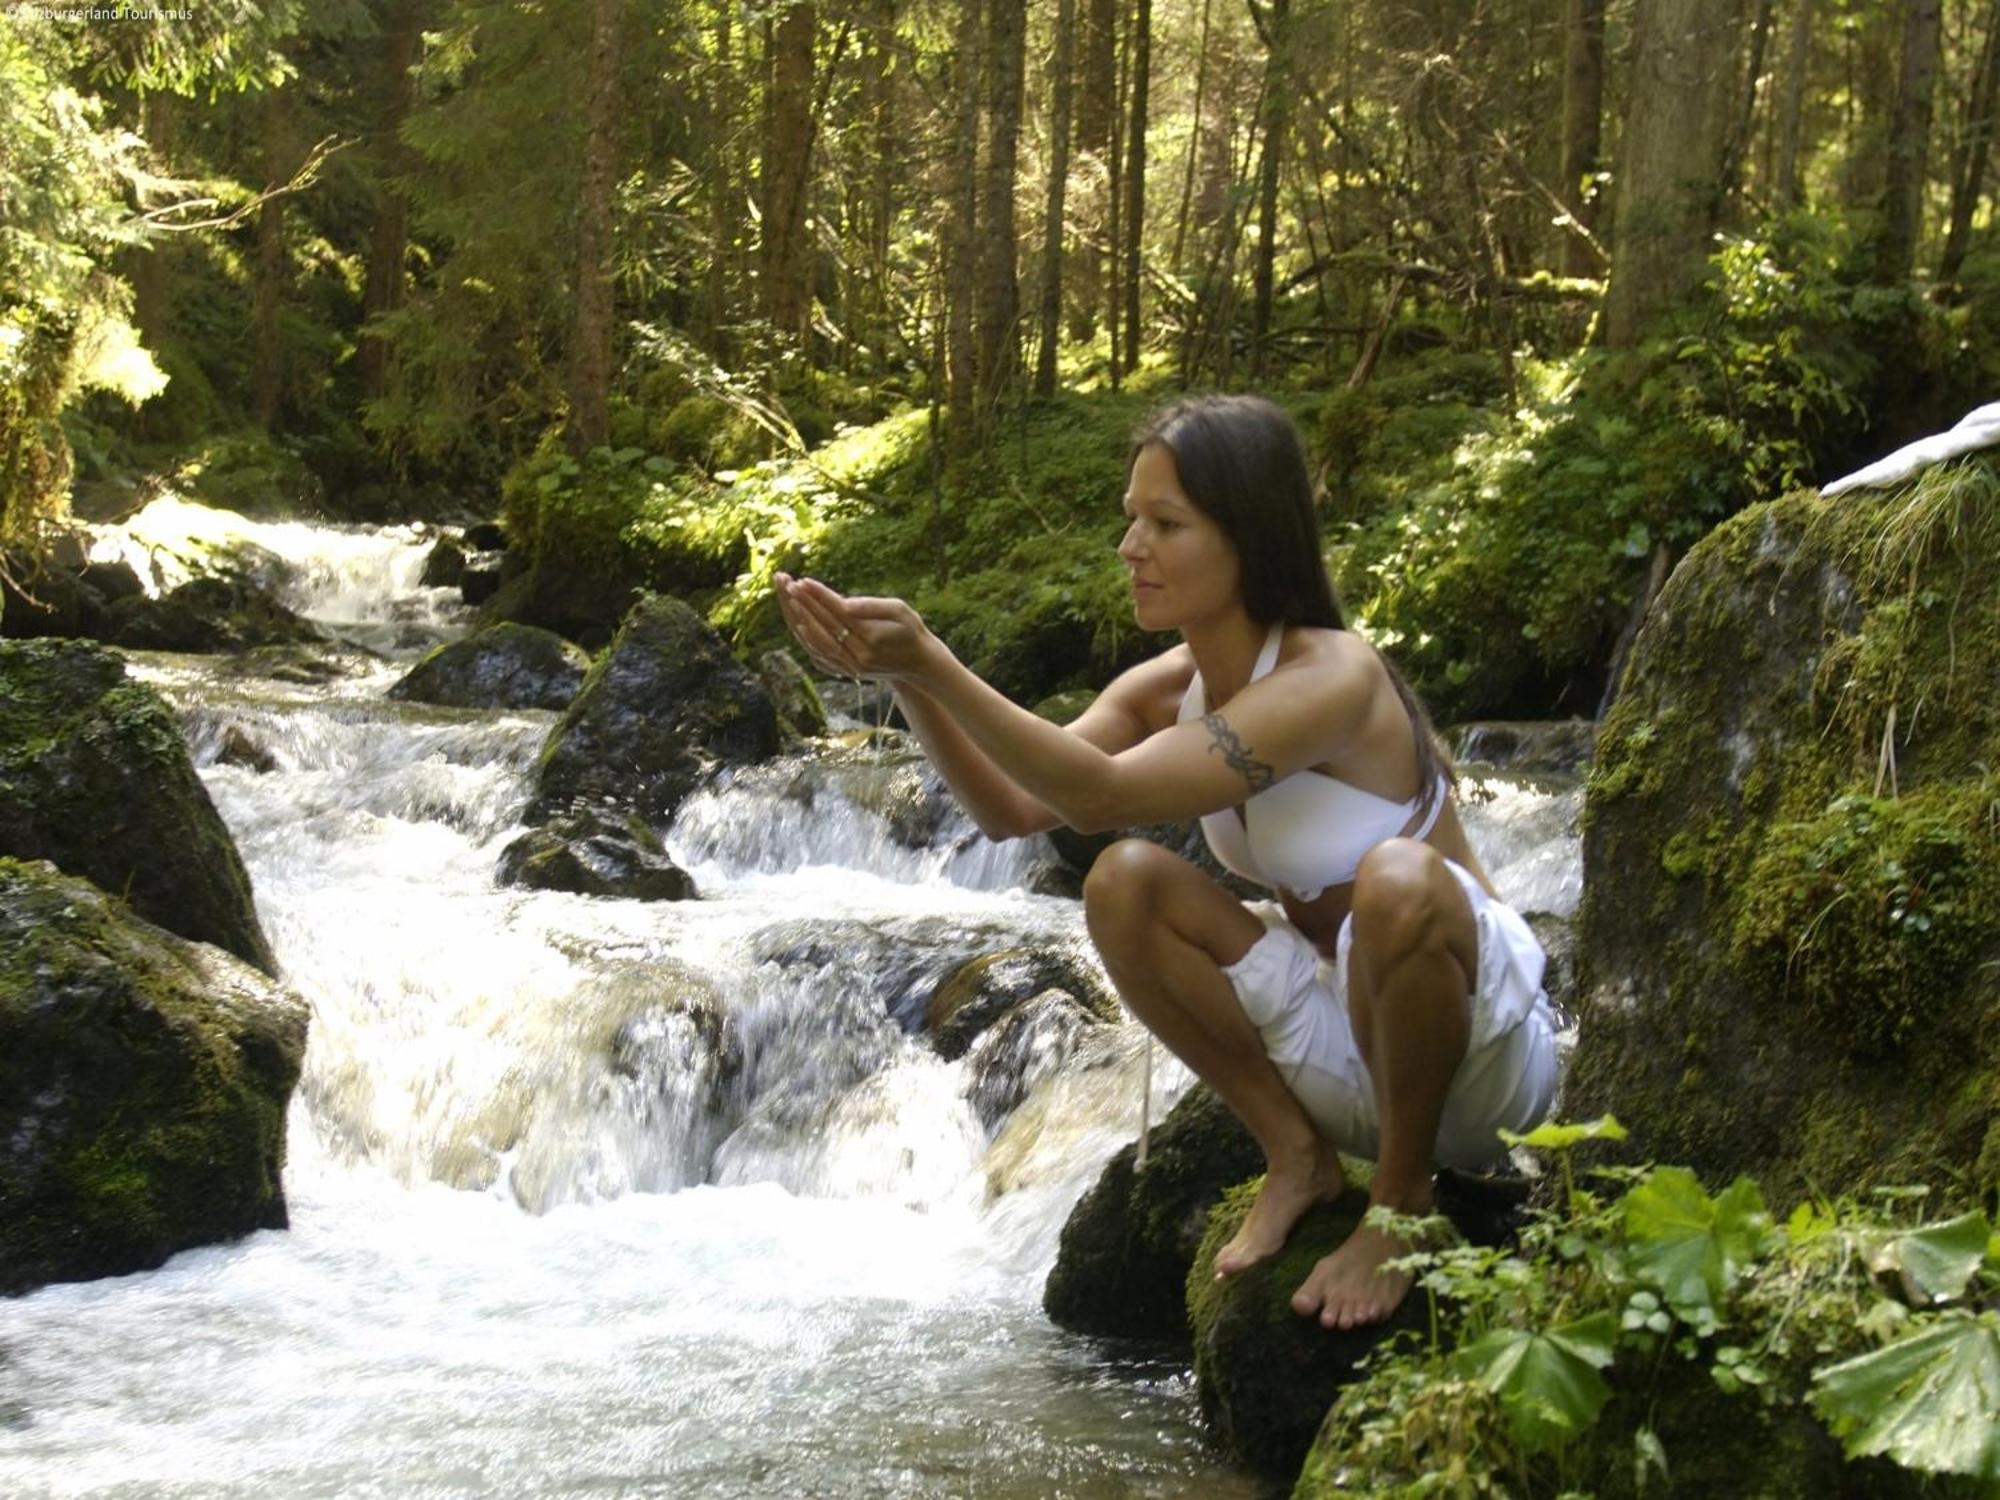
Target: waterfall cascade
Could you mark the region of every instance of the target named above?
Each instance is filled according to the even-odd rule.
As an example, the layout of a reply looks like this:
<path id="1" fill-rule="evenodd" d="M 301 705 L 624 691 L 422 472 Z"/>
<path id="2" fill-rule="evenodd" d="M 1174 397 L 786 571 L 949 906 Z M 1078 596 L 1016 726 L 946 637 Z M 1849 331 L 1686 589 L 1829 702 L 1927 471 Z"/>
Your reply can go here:
<path id="1" fill-rule="evenodd" d="M 1045 1324 L 1038 1295 L 1066 1211 L 1134 1127 L 1142 1034 L 1055 1006 L 1027 1013 L 1011 1036 L 947 1062 L 915 1029 L 924 997 L 968 958 L 1026 948 L 1090 963 L 1076 903 L 1029 891 L 1045 848 L 990 845 L 904 766 L 858 751 L 794 757 L 738 775 L 690 799 L 665 837 L 703 899 L 649 904 L 497 888 L 492 871 L 525 806 L 533 760 L 553 715 L 432 709 L 382 698 L 419 647 L 465 623 L 446 595 L 417 587 L 425 543 L 420 533 L 258 525 L 204 515 L 201 524 L 262 550 L 287 601 L 357 647 L 322 684 L 274 680 L 215 659 L 134 658 L 182 713 L 196 761 L 243 852 L 272 945 L 314 1020 L 289 1138 L 292 1230 L 189 1253 L 153 1274 L 52 1288 L 0 1307 L 0 1490 L 11 1495 L 569 1494 L 613 1488 L 682 1495 L 1251 1494 L 1201 1450 L 1183 1374 L 1104 1353 Z M 1576 791 L 1491 779 L 1468 798 L 1468 823 L 1497 880 L 1526 907 L 1567 914 L 1577 900 Z M 161 551 L 146 529 L 188 518 L 145 516 L 105 547 Z M 1188 1080 L 1178 1067 L 1155 1067 L 1156 1118 Z"/>

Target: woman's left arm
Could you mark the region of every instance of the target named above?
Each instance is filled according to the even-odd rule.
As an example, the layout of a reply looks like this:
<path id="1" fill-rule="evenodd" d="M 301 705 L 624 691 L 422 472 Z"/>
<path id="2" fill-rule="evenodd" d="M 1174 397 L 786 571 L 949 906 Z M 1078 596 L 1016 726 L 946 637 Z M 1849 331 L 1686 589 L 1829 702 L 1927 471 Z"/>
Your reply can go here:
<path id="1" fill-rule="evenodd" d="M 858 674 L 907 679 L 941 707 L 1006 774 L 1080 831 L 1089 832 L 1195 817 L 1237 804 L 1286 775 L 1328 759 L 1338 746 L 1342 725 L 1355 722 L 1366 684 L 1348 684 L 1346 675 L 1300 663 L 1280 668 L 1236 694 L 1224 710 L 1169 727 L 1120 753 L 1107 753 L 1008 700 L 955 658 L 902 601 L 843 597 L 810 580 L 799 580 L 793 597 L 816 631 L 815 652 Z"/>

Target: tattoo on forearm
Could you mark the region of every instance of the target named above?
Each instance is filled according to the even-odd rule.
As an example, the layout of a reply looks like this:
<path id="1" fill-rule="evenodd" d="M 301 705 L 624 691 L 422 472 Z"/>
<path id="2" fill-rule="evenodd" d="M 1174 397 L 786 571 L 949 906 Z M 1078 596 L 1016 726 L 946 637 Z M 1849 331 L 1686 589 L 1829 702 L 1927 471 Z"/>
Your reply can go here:
<path id="1" fill-rule="evenodd" d="M 1210 712 L 1204 716 L 1204 724 L 1212 736 L 1211 753 L 1220 753 L 1228 766 L 1244 777 L 1252 795 L 1272 785 L 1276 778 L 1273 766 L 1255 759 L 1237 734 L 1232 730 L 1219 712 Z"/>

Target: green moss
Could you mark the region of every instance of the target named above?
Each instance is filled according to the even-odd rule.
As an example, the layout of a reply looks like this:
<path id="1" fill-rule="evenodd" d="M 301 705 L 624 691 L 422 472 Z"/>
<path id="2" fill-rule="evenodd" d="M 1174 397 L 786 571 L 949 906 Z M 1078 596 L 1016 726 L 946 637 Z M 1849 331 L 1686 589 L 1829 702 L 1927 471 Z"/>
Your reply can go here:
<path id="1" fill-rule="evenodd" d="M 1808 1186 L 1958 1177 L 1981 1159 L 2000 1098 L 1986 1081 L 2000 1074 L 1993 1016 L 2000 999 L 2000 782 L 2000 500 L 2000 472 L 1977 458 L 1935 471 L 1901 493 L 1856 492 L 1829 502 L 1808 491 L 1747 509 L 1707 537 L 1675 573 L 1641 635 L 1622 693 L 1602 730 L 1585 812 L 1586 895 L 1580 924 L 1588 1009 L 1570 1079 L 1573 1109 L 1618 1112 L 1647 1152 L 1718 1174 L 1757 1171 L 1780 1201 Z"/>

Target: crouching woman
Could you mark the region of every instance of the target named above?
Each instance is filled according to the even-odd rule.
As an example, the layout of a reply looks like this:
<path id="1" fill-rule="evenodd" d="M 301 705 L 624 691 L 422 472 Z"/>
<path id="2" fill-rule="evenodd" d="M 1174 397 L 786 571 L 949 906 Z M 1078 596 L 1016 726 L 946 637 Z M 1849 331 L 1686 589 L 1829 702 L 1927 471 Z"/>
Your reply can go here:
<path id="1" fill-rule="evenodd" d="M 844 597 L 814 581 L 780 576 L 777 597 L 790 628 L 823 670 L 889 680 L 908 722 L 954 793 L 989 837 L 1024 836 L 1062 823 L 1090 832 L 1198 817 L 1217 860 L 1276 896 L 1247 906 L 1177 854 L 1138 839 L 1115 843 L 1097 859 L 1083 887 L 1088 930 L 1123 1001 L 1242 1119 L 1265 1153 L 1268 1172 L 1240 1231 L 1216 1258 L 1226 1277 L 1278 1251 L 1303 1213 L 1345 1189 L 1338 1151 L 1376 1160 L 1370 1202 L 1410 1214 L 1429 1212 L 1437 1163 L 1479 1170 L 1504 1154 L 1498 1131 L 1531 1129 L 1551 1107 L 1557 1071 L 1554 1022 L 1542 984 L 1545 955 L 1523 919 L 1502 901 L 1472 851 L 1457 812 L 1454 777 L 1412 692 L 1376 650 L 1344 626 L 1322 558 L 1310 480 L 1295 427 L 1277 407 L 1253 397 L 1214 397 L 1183 401 L 1149 418 L 1132 442 L 1119 551 L 1142 629 L 1178 632 L 1179 643 L 1119 676 L 1065 729 L 1016 706 L 959 662 L 900 599 Z M 1342 1329 L 1387 1318 L 1408 1291 L 1409 1278 L 1386 1265 L 1407 1247 L 1366 1224 L 1316 1265 L 1291 1298 L 1296 1312 Z"/>

